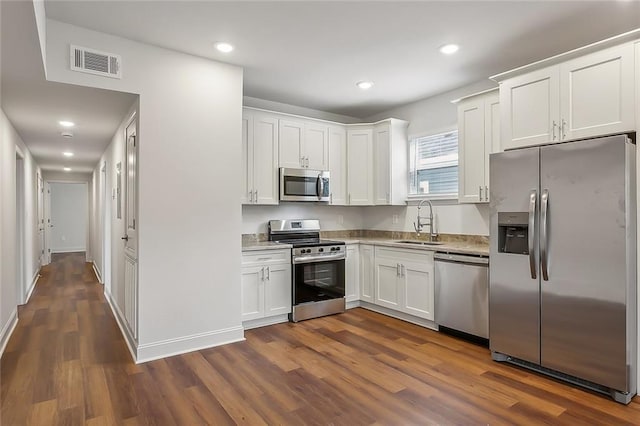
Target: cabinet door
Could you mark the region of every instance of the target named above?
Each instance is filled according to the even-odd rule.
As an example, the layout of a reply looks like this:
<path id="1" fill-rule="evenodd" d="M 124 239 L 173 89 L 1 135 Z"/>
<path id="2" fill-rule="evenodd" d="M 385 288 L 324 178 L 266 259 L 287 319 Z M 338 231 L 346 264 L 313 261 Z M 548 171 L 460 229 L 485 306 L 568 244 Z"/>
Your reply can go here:
<path id="1" fill-rule="evenodd" d="M 484 197 L 486 202 L 490 202 L 490 181 L 489 177 L 490 173 L 489 160 L 491 153 L 497 153 L 502 151 L 500 137 L 500 111 L 499 96 L 497 92 L 489 94 L 484 100 L 485 124 L 485 133 L 484 140 L 485 144 L 484 165 L 484 178 L 485 190 Z"/>
<path id="2" fill-rule="evenodd" d="M 377 205 L 386 205 L 391 204 L 391 164 L 392 158 L 390 145 L 391 141 L 390 136 L 390 123 L 383 123 L 375 126 L 373 135 L 374 143 L 374 173 L 375 185 L 374 194 L 375 192 L 374 203 Z"/>
<path id="3" fill-rule="evenodd" d="M 399 277 L 400 263 L 397 259 L 383 258 L 376 257 L 375 262 L 375 304 L 396 310 L 401 310 L 402 306 L 401 298 L 402 296 L 399 286 L 400 282 Z"/>
<path id="4" fill-rule="evenodd" d="M 303 155 L 306 157 L 305 166 L 311 169 L 320 170 L 328 170 L 329 155 L 328 142 L 328 127 L 320 125 L 307 123 L 305 124 L 304 147 Z"/>
<path id="5" fill-rule="evenodd" d="M 502 132 L 502 149 L 508 149 L 536 145 L 559 140 L 559 68 L 555 66 L 540 70 L 504 81 L 500 87 L 501 122 Z"/>
<path id="6" fill-rule="evenodd" d="M 253 202 L 253 125 L 253 117 L 250 113 L 243 112 L 242 121 L 242 161 L 241 165 L 242 175 L 242 187 L 241 202 L 244 204 L 248 204 Z"/>
<path id="7" fill-rule="evenodd" d="M 369 245 L 361 245 L 359 249 L 360 251 L 360 299 L 367 302 L 374 303 L 374 251 L 374 247 Z"/>
<path id="8" fill-rule="evenodd" d="M 278 129 L 278 119 L 264 115 L 254 115 L 253 144 L 253 173 L 254 203 L 261 204 L 278 204 Z"/>
<path id="9" fill-rule="evenodd" d="M 413 262 L 403 262 L 401 274 L 401 287 L 404 293 L 403 298 L 404 301 L 403 312 L 419 317 L 434 321 L 434 299 L 435 295 L 434 290 L 434 270 L 433 253 L 429 253 L 429 261 L 423 263 Z"/>
<path id="10" fill-rule="evenodd" d="M 560 65 L 560 102 L 562 126 L 562 140 L 591 137 L 635 130 L 634 85 L 634 58 L 633 45 L 629 43 L 581 57 L 564 63 Z"/>
<path id="11" fill-rule="evenodd" d="M 279 264 L 277 265 L 271 265 L 266 267 L 265 276 L 265 302 L 264 315 L 267 316 L 291 313 L 292 303 L 292 289 L 291 264 Z"/>
<path id="12" fill-rule="evenodd" d="M 485 183 L 485 105 L 484 98 L 481 96 L 461 101 L 458 106 L 459 156 L 459 203 L 475 203 L 484 201 Z"/>
<path id="13" fill-rule="evenodd" d="M 243 321 L 255 319 L 264 317 L 264 281 L 265 267 L 243 267 L 241 273 L 241 285 L 242 319 Z"/>
<path id="14" fill-rule="evenodd" d="M 330 203 L 333 205 L 347 205 L 347 160 L 346 129 L 339 127 L 330 127 L 328 137 L 329 145 L 329 160 L 330 182 Z"/>
<path id="15" fill-rule="evenodd" d="M 347 143 L 348 171 L 347 175 L 348 183 L 348 204 L 353 205 L 373 205 L 373 152 L 372 129 L 352 129 L 348 131 Z"/>
<path id="16" fill-rule="evenodd" d="M 279 167 L 298 168 L 305 167 L 304 150 L 304 124 L 300 122 L 289 121 L 285 120 L 279 120 Z"/>
<path id="17" fill-rule="evenodd" d="M 360 275 L 359 270 L 360 264 L 359 249 L 357 245 L 348 245 L 346 249 L 346 262 L 345 291 L 346 301 L 349 302 L 359 300 L 359 289 L 360 285 L 359 281 Z"/>

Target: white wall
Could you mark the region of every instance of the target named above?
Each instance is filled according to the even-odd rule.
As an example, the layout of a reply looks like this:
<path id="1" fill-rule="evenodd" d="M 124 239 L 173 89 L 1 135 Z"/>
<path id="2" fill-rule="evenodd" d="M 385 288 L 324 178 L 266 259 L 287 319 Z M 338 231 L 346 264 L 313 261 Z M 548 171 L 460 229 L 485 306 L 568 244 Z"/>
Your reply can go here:
<path id="1" fill-rule="evenodd" d="M 364 222 L 364 210 L 362 207 L 352 206 L 347 207 L 320 205 L 309 203 L 283 203 L 277 206 L 251 206 L 247 205 L 242 207 L 242 234 L 267 233 L 267 221 L 278 219 L 319 219 L 322 231 L 337 230 L 345 230 L 362 229 Z"/>
<path id="2" fill-rule="evenodd" d="M 240 314 L 240 237 L 241 232 L 240 181 L 228 177 L 237 174 L 241 158 L 242 68 L 135 42 L 51 20 L 47 20 L 47 71 L 49 80 L 139 94 L 139 271 L 139 330 L 138 353 L 142 360 L 243 338 Z M 70 71 L 68 65 L 68 45 L 77 44 L 122 55 L 123 78 L 118 80 Z"/>
<path id="3" fill-rule="evenodd" d="M 0 109 L 0 350 L 15 319 L 17 305 L 25 301 L 27 295 L 31 290 L 40 267 L 40 247 L 37 230 L 37 176 L 39 169 L 30 152 L 4 113 Z M 23 253 L 24 261 L 23 282 L 16 282 L 18 274 L 16 268 L 17 261 L 16 244 L 16 152 L 20 152 L 24 158 L 23 168 L 24 196 L 24 205 L 22 209 L 24 213 L 24 227 L 23 232 L 24 238 Z"/>
<path id="4" fill-rule="evenodd" d="M 51 211 L 51 219 L 52 223 L 50 247 L 52 253 L 77 252 L 86 250 L 87 236 L 87 223 L 88 207 L 89 201 L 87 183 L 50 183 Z"/>

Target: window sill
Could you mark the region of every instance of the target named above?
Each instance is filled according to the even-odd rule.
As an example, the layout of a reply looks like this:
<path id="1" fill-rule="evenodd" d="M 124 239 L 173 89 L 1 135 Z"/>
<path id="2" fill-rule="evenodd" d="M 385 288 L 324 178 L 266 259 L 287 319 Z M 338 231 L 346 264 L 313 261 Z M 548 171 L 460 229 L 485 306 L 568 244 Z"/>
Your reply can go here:
<path id="1" fill-rule="evenodd" d="M 455 205 L 459 204 L 457 194 L 448 194 L 444 195 L 434 195 L 430 196 L 418 195 L 412 195 L 408 196 L 406 201 L 407 205 L 411 206 L 418 205 L 422 201 L 430 200 L 434 205 Z"/>

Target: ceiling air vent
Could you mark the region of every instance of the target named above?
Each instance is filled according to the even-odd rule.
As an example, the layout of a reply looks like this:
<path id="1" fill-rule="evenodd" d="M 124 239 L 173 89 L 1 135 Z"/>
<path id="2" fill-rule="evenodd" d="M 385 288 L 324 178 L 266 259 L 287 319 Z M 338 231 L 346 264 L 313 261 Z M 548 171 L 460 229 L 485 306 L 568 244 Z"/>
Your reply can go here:
<path id="1" fill-rule="evenodd" d="M 112 78 L 121 78 L 121 56 L 78 46 L 70 45 L 70 66 L 71 70 L 109 77 Z"/>

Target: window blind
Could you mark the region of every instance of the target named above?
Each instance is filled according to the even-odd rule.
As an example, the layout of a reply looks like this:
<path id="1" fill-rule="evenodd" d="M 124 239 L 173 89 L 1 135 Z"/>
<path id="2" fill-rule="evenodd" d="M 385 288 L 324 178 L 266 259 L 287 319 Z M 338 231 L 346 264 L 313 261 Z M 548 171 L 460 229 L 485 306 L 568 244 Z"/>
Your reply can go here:
<path id="1" fill-rule="evenodd" d="M 409 187 L 411 195 L 456 195 L 458 191 L 458 131 L 452 131 L 445 133 L 416 138 L 410 140 L 410 160 Z"/>

